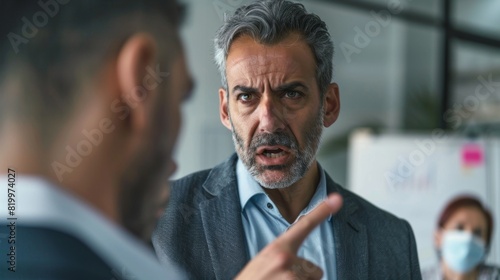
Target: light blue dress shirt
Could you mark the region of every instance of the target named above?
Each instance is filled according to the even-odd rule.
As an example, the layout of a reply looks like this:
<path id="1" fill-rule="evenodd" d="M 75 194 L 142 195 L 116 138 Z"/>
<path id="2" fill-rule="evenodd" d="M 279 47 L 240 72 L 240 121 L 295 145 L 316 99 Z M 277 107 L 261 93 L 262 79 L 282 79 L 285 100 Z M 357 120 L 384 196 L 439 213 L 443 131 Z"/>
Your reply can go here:
<path id="1" fill-rule="evenodd" d="M 256 256 L 263 248 L 283 233 L 292 225 L 287 221 L 283 217 L 276 206 L 264 191 L 257 181 L 255 181 L 241 161 L 242 160 L 238 160 L 236 170 L 240 200 L 242 211 L 242 220 L 245 233 L 248 251 L 252 258 Z M 336 268 L 335 245 L 332 221 L 333 217 L 331 217 L 315 228 L 304 242 L 298 253 L 299 256 L 312 262 L 322 268 L 324 275 L 322 279 L 336 280 Z M 318 165 L 319 168 L 320 180 L 315 192 L 311 200 L 306 208 L 302 210 L 297 219 L 308 213 L 312 210 L 327 197 L 326 178 L 325 174 L 322 168 Z"/>

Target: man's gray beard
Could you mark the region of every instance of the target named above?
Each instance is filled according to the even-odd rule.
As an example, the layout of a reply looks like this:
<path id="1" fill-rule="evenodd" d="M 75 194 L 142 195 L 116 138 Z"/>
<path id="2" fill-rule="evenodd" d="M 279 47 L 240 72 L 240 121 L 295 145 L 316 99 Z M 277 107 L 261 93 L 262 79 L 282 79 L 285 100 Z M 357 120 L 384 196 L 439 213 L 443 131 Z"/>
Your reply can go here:
<path id="1" fill-rule="evenodd" d="M 232 137 L 237 154 L 253 178 L 263 187 L 270 189 L 281 189 L 289 187 L 304 177 L 304 176 L 314 162 L 317 150 L 320 144 L 323 127 L 323 120 L 324 114 L 322 108 L 320 111 L 314 123 L 306 132 L 306 141 L 304 151 L 300 150 L 296 138 L 287 133 L 281 132 L 270 134 L 262 134 L 255 136 L 252 140 L 248 149 L 244 150 L 244 142 L 236 130 L 231 120 L 232 132 Z M 255 159 L 257 147 L 267 145 L 272 146 L 277 145 L 281 145 L 289 148 L 295 159 L 289 166 L 276 166 L 266 167 L 258 166 Z M 287 168 L 289 175 L 278 181 L 265 181 L 261 175 L 266 170 L 282 170 Z"/>

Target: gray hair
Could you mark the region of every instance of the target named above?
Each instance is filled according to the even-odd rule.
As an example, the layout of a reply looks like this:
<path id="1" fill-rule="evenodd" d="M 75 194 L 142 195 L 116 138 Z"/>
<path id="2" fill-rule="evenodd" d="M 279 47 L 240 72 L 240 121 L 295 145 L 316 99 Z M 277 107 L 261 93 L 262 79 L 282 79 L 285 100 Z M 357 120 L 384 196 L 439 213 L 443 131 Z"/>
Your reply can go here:
<path id="1" fill-rule="evenodd" d="M 226 68 L 226 61 L 231 43 L 240 36 L 245 35 L 249 35 L 260 43 L 265 44 L 275 44 L 286 38 L 291 32 L 298 32 L 303 38 L 312 50 L 316 61 L 316 74 L 318 86 L 322 95 L 332 80 L 333 63 L 333 55 L 334 49 L 332 41 L 326 25 L 317 15 L 307 12 L 302 4 L 292 2 L 284 0 L 262 0 L 239 8 L 235 11 L 234 15 L 229 18 L 217 32 L 214 42 L 215 50 L 215 61 L 220 72 L 222 85 L 227 89 Z"/>

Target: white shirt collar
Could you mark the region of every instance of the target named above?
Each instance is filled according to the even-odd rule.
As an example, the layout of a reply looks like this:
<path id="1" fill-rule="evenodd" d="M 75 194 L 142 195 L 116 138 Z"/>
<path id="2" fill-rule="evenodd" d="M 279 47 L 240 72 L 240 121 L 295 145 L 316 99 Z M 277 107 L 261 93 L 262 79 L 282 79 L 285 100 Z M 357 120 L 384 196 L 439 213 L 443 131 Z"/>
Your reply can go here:
<path id="1" fill-rule="evenodd" d="M 131 279 L 185 279 L 178 269 L 172 265 L 160 264 L 150 249 L 145 246 L 142 242 L 117 225 L 107 219 L 94 209 L 85 203 L 44 179 L 39 177 L 27 176 L 18 173 L 16 177 L 16 207 L 15 214 L 18 225 L 42 226 L 68 233 L 78 238 L 93 250 L 117 272 L 132 276 Z M 0 219 L 5 220 L 8 216 L 6 206 L 0 210 Z M 2 191 L 0 195 L 0 201 L 7 201 L 7 191 Z M 0 181 L 7 185 L 7 176 L 1 175 Z"/>

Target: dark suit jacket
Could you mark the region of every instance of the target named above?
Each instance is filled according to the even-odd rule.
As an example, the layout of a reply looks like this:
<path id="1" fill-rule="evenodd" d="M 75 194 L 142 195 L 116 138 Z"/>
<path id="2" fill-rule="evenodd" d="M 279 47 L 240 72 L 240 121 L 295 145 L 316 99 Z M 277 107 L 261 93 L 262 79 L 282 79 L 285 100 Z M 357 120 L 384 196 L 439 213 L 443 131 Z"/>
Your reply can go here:
<path id="1" fill-rule="evenodd" d="M 171 193 L 170 202 L 153 236 L 153 243 L 160 260 L 170 259 L 188 272 L 192 279 L 231 279 L 240 271 L 249 260 L 244 230 L 242 225 L 240 201 L 237 187 L 236 168 L 237 156 L 233 155 L 230 159 L 212 169 L 194 173 L 173 183 Z M 343 196 L 344 205 L 332 220 L 334 232 L 338 279 L 370 279 L 421 279 L 414 234 L 408 223 L 376 207 L 355 194 L 339 186 L 327 175 L 327 193 L 338 192 Z"/>
<path id="2" fill-rule="evenodd" d="M 0 279 L 19 279 L 26 280 L 30 279 L 45 280 L 64 280 L 68 279 L 81 280 L 97 279 L 108 280 L 113 280 L 118 279 L 119 274 L 111 269 L 100 257 L 87 246 L 79 240 L 74 237 L 62 232 L 50 229 L 36 227 L 18 226 L 16 229 L 16 249 L 15 253 L 16 257 L 16 272 L 8 271 L 9 264 L 5 261 L 9 258 L 5 255 L 10 252 L 7 239 L 2 240 L 1 251 Z M 2 231 L 7 228 L 5 224 L 2 224 Z"/>

